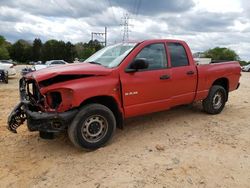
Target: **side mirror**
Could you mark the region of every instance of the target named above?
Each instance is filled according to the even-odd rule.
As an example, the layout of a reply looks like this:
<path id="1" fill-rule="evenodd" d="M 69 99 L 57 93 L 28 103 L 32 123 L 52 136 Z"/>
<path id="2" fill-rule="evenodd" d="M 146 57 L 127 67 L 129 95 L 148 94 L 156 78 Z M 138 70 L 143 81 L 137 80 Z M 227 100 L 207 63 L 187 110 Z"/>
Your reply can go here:
<path id="1" fill-rule="evenodd" d="M 129 73 L 131 72 L 135 72 L 142 69 L 147 69 L 149 64 L 148 63 L 146 59 L 144 58 L 137 58 L 139 59 L 135 59 L 129 66 L 126 70 L 125 72 Z"/>

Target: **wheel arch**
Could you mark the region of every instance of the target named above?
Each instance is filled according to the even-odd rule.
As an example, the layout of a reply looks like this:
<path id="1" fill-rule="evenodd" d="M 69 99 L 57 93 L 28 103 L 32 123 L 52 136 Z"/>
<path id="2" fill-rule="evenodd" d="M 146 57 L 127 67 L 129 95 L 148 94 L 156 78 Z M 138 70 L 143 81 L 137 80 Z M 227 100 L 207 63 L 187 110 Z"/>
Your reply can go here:
<path id="1" fill-rule="evenodd" d="M 212 86 L 217 85 L 221 86 L 226 90 L 227 94 L 226 102 L 228 100 L 229 86 L 229 82 L 228 78 L 223 77 L 221 78 L 216 79 L 213 83 Z"/>
<path id="2" fill-rule="evenodd" d="M 116 126 L 121 129 L 123 128 L 123 114 L 120 110 L 117 101 L 113 98 L 115 97 L 109 96 L 94 96 L 96 97 L 92 97 L 85 100 L 80 104 L 80 108 L 81 107 L 87 104 L 96 103 L 101 104 L 105 106 L 110 109 L 113 113 L 116 119 Z"/>

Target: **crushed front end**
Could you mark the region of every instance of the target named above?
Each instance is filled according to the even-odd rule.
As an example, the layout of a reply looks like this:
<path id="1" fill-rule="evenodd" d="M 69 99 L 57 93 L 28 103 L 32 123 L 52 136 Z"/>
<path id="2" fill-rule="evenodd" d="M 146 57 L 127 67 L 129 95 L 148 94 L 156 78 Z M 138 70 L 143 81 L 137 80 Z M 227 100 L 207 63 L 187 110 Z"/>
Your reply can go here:
<path id="1" fill-rule="evenodd" d="M 8 128 L 11 132 L 16 133 L 16 129 L 27 120 L 27 125 L 29 130 L 32 131 L 48 132 L 50 133 L 59 132 L 65 130 L 71 122 L 77 112 L 77 109 L 72 109 L 67 111 L 63 111 L 57 110 L 62 102 L 62 98 L 60 93 L 56 92 L 48 94 L 49 96 L 42 95 L 39 88 L 38 83 L 33 79 L 24 77 L 19 80 L 20 103 L 15 107 L 11 113 L 8 118 Z M 48 105 L 49 100 L 51 104 Z M 53 102 L 50 101 L 53 100 Z"/>

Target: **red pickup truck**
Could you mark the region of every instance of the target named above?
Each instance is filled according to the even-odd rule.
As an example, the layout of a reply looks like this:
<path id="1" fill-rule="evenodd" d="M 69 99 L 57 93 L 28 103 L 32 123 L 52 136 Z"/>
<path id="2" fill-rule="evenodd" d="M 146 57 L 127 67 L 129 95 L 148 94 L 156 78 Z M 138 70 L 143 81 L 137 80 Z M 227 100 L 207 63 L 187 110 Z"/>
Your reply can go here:
<path id="1" fill-rule="evenodd" d="M 228 92 L 238 89 L 241 69 L 238 62 L 225 62 L 213 63 L 206 65 L 196 65 L 191 52 L 188 46 L 184 41 L 174 40 L 148 40 L 136 43 L 121 43 L 109 46 L 102 49 L 82 63 L 64 65 L 60 67 L 53 67 L 33 72 L 26 75 L 20 79 L 20 89 L 21 102 L 17 105 L 9 116 L 8 121 L 8 127 L 12 132 L 16 132 L 17 127 L 24 123 L 26 119 L 29 131 L 39 131 L 42 138 L 51 138 L 55 132 L 67 131 L 70 139 L 75 146 L 88 149 L 96 149 L 106 144 L 110 139 L 114 133 L 116 128 L 123 128 L 123 119 L 169 109 L 177 105 L 190 104 L 196 101 L 203 101 L 203 105 L 204 111 L 210 114 L 218 114 L 223 110 L 224 106 L 228 99 Z"/>

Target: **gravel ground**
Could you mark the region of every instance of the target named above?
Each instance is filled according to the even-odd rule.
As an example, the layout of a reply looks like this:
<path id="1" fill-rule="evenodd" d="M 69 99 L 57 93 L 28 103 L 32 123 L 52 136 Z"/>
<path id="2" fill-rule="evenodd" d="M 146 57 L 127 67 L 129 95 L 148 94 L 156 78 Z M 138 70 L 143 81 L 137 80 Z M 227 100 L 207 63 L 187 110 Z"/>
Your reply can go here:
<path id="1" fill-rule="evenodd" d="M 212 116 L 202 112 L 200 102 L 190 106 L 180 107 L 167 111 L 132 119 L 126 121 L 124 130 L 117 130 L 116 134 L 110 143 L 105 147 L 92 152 L 80 151 L 72 146 L 66 135 L 62 134 L 53 140 L 44 140 L 39 138 L 36 132 L 28 132 L 26 126 L 21 126 L 18 130 L 18 134 L 10 133 L 6 128 L 7 116 L 19 100 L 18 93 L 18 77 L 10 79 L 8 86 L 0 82 L 0 187 L 128 187 L 250 187 L 250 105 L 250 73 L 242 73 L 240 90 L 230 93 L 229 101 L 221 114 Z"/>

